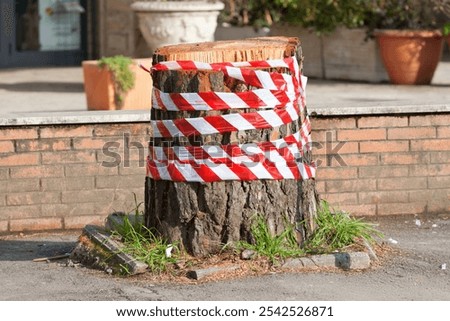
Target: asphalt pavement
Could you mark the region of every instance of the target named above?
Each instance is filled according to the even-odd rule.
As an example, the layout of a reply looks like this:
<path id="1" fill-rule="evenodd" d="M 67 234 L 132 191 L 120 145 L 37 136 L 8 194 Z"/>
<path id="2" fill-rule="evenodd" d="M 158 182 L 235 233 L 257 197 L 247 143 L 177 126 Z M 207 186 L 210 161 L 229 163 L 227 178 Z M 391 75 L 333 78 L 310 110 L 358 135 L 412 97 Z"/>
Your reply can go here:
<path id="1" fill-rule="evenodd" d="M 59 234 L 42 234 L 0 237 L 0 277 L 1 281 L 0 301 L 79 301 L 214 301 L 396 301 L 409 300 L 432 301 L 450 301 L 450 217 L 424 219 L 410 217 L 393 219 L 385 219 L 375 222 L 384 234 L 383 241 L 389 244 L 389 251 L 385 258 L 365 271 L 349 272 L 338 270 L 285 273 L 275 273 L 202 283 L 154 282 L 147 274 L 130 277 L 119 277 L 83 267 L 68 267 L 65 259 L 56 261 L 36 263 L 33 259 L 63 254 L 72 250 L 76 244 L 79 232 Z"/>

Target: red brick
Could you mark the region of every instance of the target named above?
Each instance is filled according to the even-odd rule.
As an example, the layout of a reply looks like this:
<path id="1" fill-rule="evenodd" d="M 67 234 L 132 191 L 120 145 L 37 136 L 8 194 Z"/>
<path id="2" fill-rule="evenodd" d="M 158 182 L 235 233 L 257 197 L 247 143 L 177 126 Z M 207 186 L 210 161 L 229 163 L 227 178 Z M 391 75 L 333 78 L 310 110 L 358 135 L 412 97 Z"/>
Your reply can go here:
<path id="1" fill-rule="evenodd" d="M 29 166 L 25 167 L 11 168 L 10 173 L 10 178 L 27 178 L 50 177 L 64 177 L 64 167 L 59 165 L 42 165 L 40 166 Z"/>
<path id="2" fill-rule="evenodd" d="M 397 177 L 395 178 L 382 178 L 378 179 L 378 190 L 396 190 L 400 191 L 402 190 L 427 189 L 427 177 Z"/>
<path id="3" fill-rule="evenodd" d="M 334 130 L 317 130 L 313 128 L 312 132 L 311 133 L 312 141 L 316 143 L 322 143 L 326 142 L 327 138 L 327 137 L 331 137 L 335 142 L 336 138 L 336 131 Z"/>
<path id="4" fill-rule="evenodd" d="M 73 164 L 65 166 L 65 176 L 70 177 L 88 176 L 109 175 L 118 175 L 118 167 L 105 167 L 100 164 Z"/>
<path id="5" fill-rule="evenodd" d="M 313 155 L 326 155 L 331 153 L 344 154 L 354 154 L 359 152 L 359 147 L 357 142 L 342 142 L 332 141 L 334 142 L 330 142 L 328 146 L 324 143 L 314 143 L 313 148 Z"/>
<path id="6" fill-rule="evenodd" d="M 448 126 L 444 127 L 438 127 L 437 130 L 437 137 L 440 138 L 450 138 L 450 127 Z"/>
<path id="7" fill-rule="evenodd" d="M 450 152 L 434 152 L 430 153 L 430 162 L 433 163 L 450 163 Z"/>
<path id="8" fill-rule="evenodd" d="M 119 168 L 119 174 L 122 175 L 144 175 L 145 177 L 146 171 L 145 163 L 147 162 L 140 163 L 136 161 L 130 161 L 130 163 L 128 167 L 124 167 L 124 166 L 123 162 Z"/>
<path id="9" fill-rule="evenodd" d="M 37 128 L 30 128 L 14 127 L 16 128 L 0 129 L 0 140 L 4 140 L 23 139 L 37 139 L 38 137 L 38 132 Z"/>
<path id="10" fill-rule="evenodd" d="M 409 195 L 407 191 L 391 191 L 387 192 L 378 191 L 376 192 L 360 192 L 358 196 L 360 204 L 374 204 L 395 203 L 405 203 L 409 202 Z"/>
<path id="11" fill-rule="evenodd" d="M 89 125 L 65 125 L 63 126 L 53 127 L 49 127 L 41 128 L 40 133 L 40 138 L 63 138 L 68 137 L 66 138 L 81 137 L 93 137 L 93 126 Z"/>
<path id="12" fill-rule="evenodd" d="M 350 167 L 346 167 L 336 168 L 324 167 L 326 168 L 319 168 L 317 172 L 317 179 L 324 180 L 339 180 L 352 179 L 357 177 L 357 168 Z"/>
<path id="13" fill-rule="evenodd" d="M 63 229 L 62 219 L 57 217 L 52 217 L 50 218 L 40 218 L 26 219 L 10 220 L 10 232 L 34 231 L 57 230 Z"/>
<path id="14" fill-rule="evenodd" d="M 440 201 L 429 201 L 427 205 L 428 214 L 429 213 L 433 213 L 437 214 L 448 213 L 450 212 L 450 200 L 445 200 L 447 201 L 438 200 Z"/>
<path id="15" fill-rule="evenodd" d="M 96 190 L 74 191 L 62 191 L 62 203 L 74 203 L 103 202 L 113 202 L 115 195 L 115 189 L 106 189 L 102 190 Z"/>
<path id="16" fill-rule="evenodd" d="M 449 188 L 450 186 L 450 176 L 442 176 L 440 177 L 428 177 L 428 188 L 431 189 Z"/>
<path id="17" fill-rule="evenodd" d="M 415 140 L 411 141 L 411 150 L 414 151 L 449 151 L 450 149 L 450 139 L 438 139 L 434 140 Z"/>
<path id="18" fill-rule="evenodd" d="M 431 189 L 416 191 L 410 191 L 409 193 L 411 202 L 430 201 L 436 201 L 440 200 L 440 201 L 444 202 L 449 199 L 450 193 L 450 186 L 446 186 L 448 187 L 445 189 Z"/>
<path id="19" fill-rule="evenodd" d="M 41 185 L 43 191 L 61 191 L 82 190 L 89 190 L 94 189 L 95 181 L 94 177 L 65 177 L 63 178 L 45 178 L 41 179 Z"/>
<path id="20" fill-rule="evenodd" d="M 7 168 L 0 168 L 0 180 L 4 180 L 8 179 L 8 175 L 9 177 L 8 172 L 9 172 Z"/>
<path id="21" fill-rule="evenodd" d="M 100 189 L 117 188 L 126 188 L 143 187 L 145 184 L 145 175 L 132 175 L 128 176 L 120 176 L 120 178 L 116 177 L 107 176 L 97 177 L 96 180 L 96 187 Z"/>
<path id="22" fill-rule="evenodd" d="M 342 130 L 337 131 L 337 137 L 339 141 L 357 141 L 386 140 L 386 129 L 382 128 L 377 128 L 375 129 L 364 129 Z"/>
<path id="23" fill-rule="evenodd" d="M 38 140 L 22 140 L 16 141 L 16 152 L 42 151 L 57 151 L 70 150 L 71 148 L 70 143 L 70 139 L 40 139 Z"/>
<path id="24" fill-rule="evenodd" d="M 6 219 L 25 218 L 37 218 L 41 217 L 41 210 L 40 205 L 23 205 L 21 206 L 8 206 L 3 208 L 0 212 L 0 220 Z"/>
<path id="25" fill-rule="evenodd" d="M 323 181 L 316 181 L 316 190 L 317 190 L 319 194 L 325 193 L 325 183 L 327 182 Z"/>
<path id="26" fill-rule="evenodd" d="M 96 163 L 96 155 L 95 151 L 66 151 L 64 152 L 46 152 L 42 153 L 42 164 L 51 164 L 60 163 L 64 164 L 75 163 Z"/>
<path id="27" fill-rule="evenodd" d="M 90 215 L 103 216 L 105 217 L 115 211 L 120 210 L 113 207 L 117 205 L 109 201 L 107 202 L 97 202 L 79 203 L 57 204 L 42 204 L 41 206 L 43 215 L 48 216 L 52 215 L 54 216 L 69 217 L 73 217 Z"/>
<path id="28" fill-rule="evenodd" d="M 59 203 L 61 200 L 60 192 L 27 192 L 23 193 L 13 193 L 7 195 L 7 206 L 29 205 L 55 203 Z"/>
<path id="29" fill-rule="evenodd" d="M 432 127 L 409 127 L 407 128 L 388 128 L 388 139 L 392 140 L 399 139 L 415 139 L 436 138 L 436 128 Z"/>
<path id="30" fill-rule="evenodd" d="M 12 141 L 0 141 L 0 153 L 10 153 L 14 152 L 14 145 Z"/>
<path id="31" fill-rule="evenodd" d="M 340 155 L 347 166 L 370 166 L 377 165 L 378 163 L 378 155 L 374 154 L 347 154 L 343 155 Z M 336 160 L 334 159 L 333 165 L 338 165 Z"/>
<path id="32" fill-rule="evenodd" d="M 437 115 L 426 115 L 414 116 L 410 116 L 410 126 L 432 126 L 439 125 L 446 126 L 450 124 L 450 115 L 448 114 L 439 114 Z"/>
<path id="33" fill-rule="evenodd" d="M 114 210 L 115 211 L 119 210 L 127 212 L 135 210 L 136 205 L 134 199 L 134 194 L 137 196 L 138 204 L 144 200 L 144 186 L 132 188 L 126 188 L 118 189 L 114 191 L 114 203 L 112 203 Z"/>
<path id="34" fill-rule="evenodd" d="M 343 180 L 326 181 L 326 192 L 329 193 L 354 192 L 363 191 L 367 191 L 376 190 L 376 180 L 370 179 L 348 180 L 345 179 Z"/>
<path id="35" fill-rule="evenodd" d="M 358 203 L 357 198 L 357 194 L 355 193 L 326 193 L 320 196 L 326 200 L 333 206 L 340 206 L 344 204 L 350 204 L 350 205 Z"/>
<path id="36" fill-rule="evenodd" d="M 16 179 L 12 180 L 12 179 L 6 181 L 6 190 L 8 193 L 15 192 L 26 192 L 39 191 L 40 187 L 39 179 L 35 178 L 31 179 Z"/>
<path id="37" fill-rule="evenodd" d="M 357 120 L 352 117 L 345 117 L 323 118 L 319 118 L 313 117 L 312 120 L 312 126 L 313 130 L 329 130 L 341 128 L 356 128 L 356 121 Z"/>
<path id="38" fill-rule="evenodd" d="M 426 212 L 426 208 L 427 204 L 426 202 L 415 202 L 413 203 L 397 203 L 381 204 L 377 205 L 378 207 L 377 211 L 378 215 L 405 215 L 422 214 Z"/>
<path id="39" fill-rule="evenodd" d="M 96 126 L 94 132 L 96 136 L 123 136 L 124 134 L 128 134 L 132 136 L 147 135 L 147 128 L 150 127 L 148 123 L 138 123 L 130 124 L 110 124 L 108 125 L 104 124 Z M 131 136 L 130 139 L 134 139 Z"/>
<path id="40" fill-rule="evenodd" d="M 353 216 L 375 216 L 376 214 L 376 205 L 371 204 L 367 204 L 351 205 L 345 204 L 347 205 L 342 206 L 342 210 L 348 213 Z"/>
<path id="41" fill-rule="evenodd" d="M 6 206 L 6 195 L 4 194 L 0 194 L 0 207 Z M 1 212 L 1 208 L 0 210 Z"/>
<path id="42" fill-rule="evenodd" d="M 24 154 L 18 154 L 4 155 L 0 154 L 0 166 L 10 167 L 14 166 L 31 165 L 35 165 L 39 164 L 40 158 L 38 153 L 28 153 Z"/>
<path id="43" fill-rule="evenodd" d="M 7 233 L 9 230 L 9 222 L 7 221 L 0 221 L 0 233 Z"/>
<path id="44" fill-rule="evenodd" d="M 127 155 L 122 147 L 119 149 L 109 148 L 106 150 L 97 150 L 96 153 L 98 162 L 115 163 L 119 160 L 122 163 L 134 161 L 140 161 L 145 162 L 148 155 L 148 150 L 146 143 L 139 142 L 135 142 L 135 145 L 131 146 L 127 151 Z M 316 145 L 321 146 L 317 143 L 314 143 L 313 148 L 315 151 Z"/>
<path id="45" fill-rule="evenodd" d="M 408 153 L 399 153 L 381 154 L 381 164 L 392 165 L 398 165 L 421 164 L 425 164 L 429 162 L 429 153 L 419 152 L 412 152 Z"/>
<path id="46" fill-rule="evenodd" d="M 368 116 L 366 117 L 361 117 L 358 121 L 358 128 L 367 128 L 398 127 L 404 127 L 408 126 L 408 116 Z"/>
<path id="47" fill-rule="evenodd" d="M 408 176 L 408 168 L 404 166 L 374 166 L 372 167 L 360 167 L 359 170 L 359 177 L 364 178 L 371 178 L 386 177 L 404 177 Z"/>
<path id="48" fill-rule="evenodd" d="M 81 229 L 85 227 L 87 225 L 97 225 L 99 226 L 104 225 L 105 220 L 106 216 L 90 215 L 84 215 L 86 216 L 66 217 L 64 219 L 64 227 L 66 230 L 73 229 Z"/>
<path id="49" fill-rule="evenodd" d="M 409 142 L 407 141 L 381 141 L 377 142 L 373 141 L 371 142 L 360 142 L 360 152 L 363 153 L 374 153 L 395 152 L 399 152 L 408 151 L 409 149 Z"/>
<path id="50" fill-rule="evenodd" d="M 411 165 L 410 167 L 410 171 L 409 176 L 429 176 L 427 177 L 434 176 L 449 176 L 450 174 L 450 164 L 431 164 L 429 165 Z"/>
<path id="51" fill-rule="evenodd" d="M 74 138 L 73 143 L 74 149 L 81 150 L 101 150 L 104 148 L 109 148 L 110 150 L 123 149 L 124 145 L 123 138 L 119 137 L 99 138 L 93 137 L 95 138 Z M 111 146 L 109 145 L 114 144 Z"/>

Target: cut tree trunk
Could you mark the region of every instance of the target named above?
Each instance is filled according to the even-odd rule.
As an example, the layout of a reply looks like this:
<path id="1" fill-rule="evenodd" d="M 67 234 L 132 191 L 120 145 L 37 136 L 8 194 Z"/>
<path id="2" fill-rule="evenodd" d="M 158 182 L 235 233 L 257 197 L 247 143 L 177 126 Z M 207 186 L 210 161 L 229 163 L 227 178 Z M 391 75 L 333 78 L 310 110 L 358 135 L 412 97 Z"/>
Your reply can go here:
<path id="1" fill-rule="evenodd" d="M 145 196 L 145 225 L 171 242 L 176 242 L 191 254 L 199 257 L 217 253 L 227 244 L 232 244 L 241 240 L 252 242 L 251 228 L 254 217 L 258 215 L 264 217 L 272 234 L 280 234 L 288 224 L 295 224 L 299 246 L 314 229 L 314 218 L 318 199 L 314 180 L 279 180 L 227 181 L 208 183 L 177 182 L 157 180 L 147 177 Z M 248 39 L 237 41 L 226 41 L 196 44 L 186 44 L 163 47 L 156 50 L 153 59 L 153 65 L 164 61 L 181 60 L 191 60 L 209 63 L 278 59 L 293 56 L 298 58 L 301 67 L 302 57 L 298 38 L 274 37 Z M 192 71 L 172 70 L 152 72 L 154 86 L 164 92 L 238 92 L 252 90 L 246 84 L 236 80 L 231 81 L 218 71 Z M 208 135 L 191 138 L 153 138 L 151 144 L 155 146 L 169 146 L 188 145 L 199 146 L 209 143 L 228 144 L 232 142 L 252 143 L 276 140 L 298 131 L 306 115 L 302 115 L 301 119 L 274 129 L 250 130 L 225 134 Z M 174 119 L 225 114 L 231 111 L 185 112 L 171 112 L 151 109 L 152 120 Z M 306 155 L 307 162 L 311 162 L 311 155 Z M 251 112 L 255 110 L 247 109 L 239 112 Z"/>

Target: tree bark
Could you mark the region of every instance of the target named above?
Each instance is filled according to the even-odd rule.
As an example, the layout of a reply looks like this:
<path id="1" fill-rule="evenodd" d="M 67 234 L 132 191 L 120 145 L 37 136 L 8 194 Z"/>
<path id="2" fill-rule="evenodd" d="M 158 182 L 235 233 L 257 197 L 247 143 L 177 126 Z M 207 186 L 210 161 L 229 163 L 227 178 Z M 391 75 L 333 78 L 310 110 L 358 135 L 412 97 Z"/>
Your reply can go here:
<path id="1" fill-rule="evenodd" d="M 145 225 L 171 242 L 176 242 L 194 256 L 204 256 L 219 252 L 225 244 L 231 244 L 240 240 L 252 241 L 251 231 L 252 219 L 257 215 L 263 216 L 273 234 L 277 234 L 283 231 L 287 224 L 295 224 L 297 228 L 297 238 L 299 245 L 312 233 L 318 197 L 314 180 L 280 180 L 228 181 L 209 183 L 185 183 L 147 179 L 145 193 Z M 153 63 L 174 60 L 192 60 L 210 63 L 276 59 L 280 59 L 291 56 L 297 56 L 301 67 L 302 59 L 299 40 L 295 38 L 277 37 L 268 37 L 242 40 L 195 44 L 185 44 L 160 48 L 154 54 Z M 154 87 L 166 92 L 202 92 L 206 91 L 233 92 L 247 91 L 253 89 L 240 81 L 227 79 L 221 71 L 178 71 L 159 71 L 152 74 Z M 275 129 L 249 130 L 226 134 L 205 135 L 192 138 L 153 138 L 151 143 L 155 146 L 172 146 L 185 145 L 199 146 L 209 143 L 229 144 L 230 142 L 249 143 L 270 141 L 285 137 L 298 131 L 305 116 L 301 115 L 301 119 Z M 152 109 L 151 114 L 153 120 L 173 119 L 225 114 L 231 111 L 185 112 L 171 112 Z M 252 108 L 239 112 L 253 112 Z M 305 155 L 309 162 L 312 155 Z"/>

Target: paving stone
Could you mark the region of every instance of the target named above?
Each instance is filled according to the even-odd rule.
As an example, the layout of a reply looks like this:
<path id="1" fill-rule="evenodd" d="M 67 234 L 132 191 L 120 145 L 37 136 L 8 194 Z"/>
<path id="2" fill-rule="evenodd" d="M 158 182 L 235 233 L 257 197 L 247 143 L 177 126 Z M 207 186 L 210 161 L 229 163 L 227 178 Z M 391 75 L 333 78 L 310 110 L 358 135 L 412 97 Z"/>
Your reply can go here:
<path id="1" fill-rule="evenodd" d="M 228 272 L 232 272 L 240 268 L 238 267 L 240 266 L 234 265 L 230 266 L 218 267 L 213 267 L 204 269 L 200 269 L 192 270 L 187 273 L 187 276 L 192 279 L 199 280 L 200 280 L 206 277 L 214 274 Z"/>

